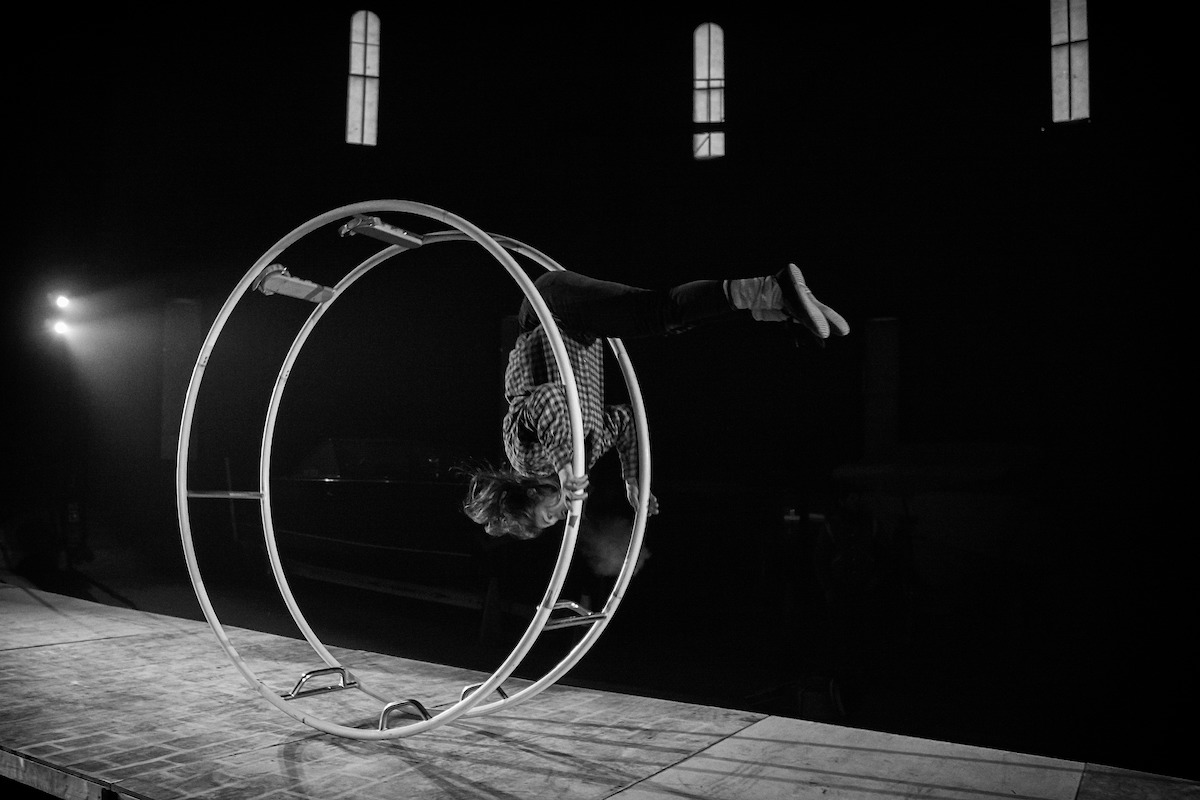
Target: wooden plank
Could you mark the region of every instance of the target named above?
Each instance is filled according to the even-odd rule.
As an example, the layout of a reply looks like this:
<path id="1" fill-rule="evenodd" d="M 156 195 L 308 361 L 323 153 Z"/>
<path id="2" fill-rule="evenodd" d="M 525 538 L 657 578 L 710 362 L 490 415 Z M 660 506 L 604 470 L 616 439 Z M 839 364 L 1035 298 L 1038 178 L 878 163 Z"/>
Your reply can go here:
<path id="1" fill-rule="evenodd" d="M 0 747 L 0 776 L 49 795 L 67 800 L 102 800 L 110 787 L 102 785 L 42 763 L 21 757 Z"/>
<path id="2" fill-rule="evenodd" d="M 1085 764 L 791 719 L 771 717 L 758 722 L 702 752 L 615 796 L 614 800 L 661 800 L 668 797 L 747 798 L 766 800 L 811 796 L 831 800 L 913 796 L 947 798 L 1022 797 L 1043 800 L 1075 800 Z"/>

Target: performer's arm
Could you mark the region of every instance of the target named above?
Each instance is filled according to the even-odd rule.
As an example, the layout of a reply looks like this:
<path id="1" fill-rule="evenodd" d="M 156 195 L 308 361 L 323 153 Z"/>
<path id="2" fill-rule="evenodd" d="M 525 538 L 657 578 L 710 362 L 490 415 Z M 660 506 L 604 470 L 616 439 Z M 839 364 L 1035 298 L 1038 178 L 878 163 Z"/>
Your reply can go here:
<path id="1" fill-rule="evenodd" d="M 606 424 L 614 433 L 613 443 L 618 452 L 628 502 L 634 508 L 638 508 L 640 467 L 636 428 L 631 408 L 627 405 L 606 406 Z M 651 493 L 647 505 L 648 514 L 658 514 L 658 499 Z"/>

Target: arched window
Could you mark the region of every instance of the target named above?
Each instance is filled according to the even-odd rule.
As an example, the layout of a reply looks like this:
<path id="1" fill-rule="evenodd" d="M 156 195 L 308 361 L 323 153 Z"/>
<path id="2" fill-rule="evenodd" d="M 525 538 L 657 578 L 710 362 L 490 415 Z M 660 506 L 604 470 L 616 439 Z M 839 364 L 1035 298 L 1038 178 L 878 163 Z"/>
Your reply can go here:
<path id="1" fill-rule="evenodd" d="M 1053 122 L 1066 122 L 1090 117 L 1087 0 L 1051 0 L 1051 46 L 1052 116 Z"/>
<path id="2" fill-rule="evenodd" d="M 380 59 L 380 23 L 377 15 L 371 11 L 359 10 L 352 16 L 351 27 L 346 130 L 346 141 L 351 144 L 372 145 L 377 144 L 377 135 Z"/>
<path id="3" fill-rule="evenodd" d="M 693 157 L 698 160 L 718 158 L 725 155 L 725 57 L 723 31 L 721 27 L 712 23 L 705 23 L 695 29 L 693 39 Z"/>

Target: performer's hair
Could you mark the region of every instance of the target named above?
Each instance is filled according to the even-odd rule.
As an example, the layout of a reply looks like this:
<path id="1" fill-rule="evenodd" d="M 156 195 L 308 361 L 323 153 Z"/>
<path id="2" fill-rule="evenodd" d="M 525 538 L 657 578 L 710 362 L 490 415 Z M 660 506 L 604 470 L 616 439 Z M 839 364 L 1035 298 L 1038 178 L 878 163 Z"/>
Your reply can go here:
<path id="1" fill-rule="evenodd" d="M 470 477 L 468 492 L 463 504 L 464 513 L 475 522 L 484 526 L 486 533 L 495 537 L 508 535 L 518 539 L 533 539 L 543 532 L 534 525 L 533 508 L 546 491 L 558 489 L 551 478 L 525 476 L 506 466 L 495 468 L 484 465 L 464 469 Z"/>

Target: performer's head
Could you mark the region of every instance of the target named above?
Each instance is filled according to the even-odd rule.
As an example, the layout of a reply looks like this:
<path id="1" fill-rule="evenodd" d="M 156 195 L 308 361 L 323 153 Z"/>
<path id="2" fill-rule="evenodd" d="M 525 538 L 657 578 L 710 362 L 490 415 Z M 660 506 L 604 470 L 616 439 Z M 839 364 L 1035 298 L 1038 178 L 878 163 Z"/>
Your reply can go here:
<path id="1" fill-rule="evenodd" d="M 498 537 L 507 535 L 519 539 L 533 539 L 565 517 L 567 512 L 567 504 L 554 477 L 531 477 L 518 474 L 510 468 L 493 469 L 481 468 L 472 472 L 467 495 L 463 505 L 464 511 L 469 518 L 483 526 L 489 535 Z"/>

